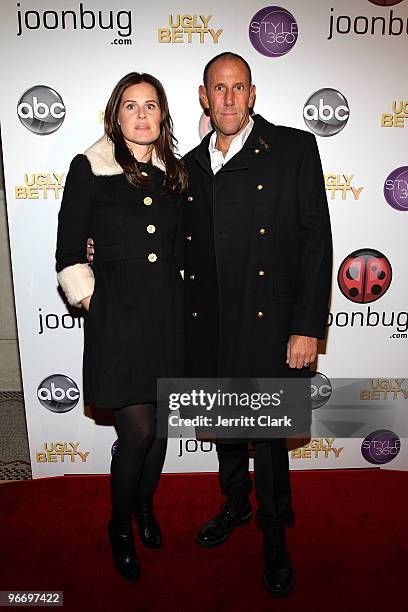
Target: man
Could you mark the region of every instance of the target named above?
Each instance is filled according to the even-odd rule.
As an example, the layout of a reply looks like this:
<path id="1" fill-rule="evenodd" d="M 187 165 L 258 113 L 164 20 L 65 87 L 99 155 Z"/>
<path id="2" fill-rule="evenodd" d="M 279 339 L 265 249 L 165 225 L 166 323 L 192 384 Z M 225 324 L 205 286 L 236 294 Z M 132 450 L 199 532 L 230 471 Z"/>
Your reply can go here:
<path id="1" fill-rule="evenodd" d="M 187 375 L 199 377 L 293 377 L 309 375 L 309 366 L 316 358 L 317 340 L 325 335 L 331 274 L 331 230 L 321 165 L 315 137 L 308 132 L 273 125 L 260 116 L 251 116 L 256 94 L 249 65 L 242 57 L 232 53 L 221 53 L 207 64 L 199 91 L 201 104 L 210 116 L 214 131 L 184 158 L 189 174 L 189 185 L 184 204 L 185 244 L 185 326 Z M 259 505 L 255 518 L 264 535 L 265 586 L 276 596 L 287 595 L 293 587 L 294 573 L 285 538 L 285 527 L 294 525 L 286 439 L 255 441 L 254 482 Z M 252 512 L 249 497 L 251 482 L 248 469 L 248 444 L 231 440 L 217 442 L 221 491 L 227 497 L 220 512 L 204 525 L 196 539 L 201 546 L 215 546 L 225 541 L 236 527 L 250 521 Z"/>

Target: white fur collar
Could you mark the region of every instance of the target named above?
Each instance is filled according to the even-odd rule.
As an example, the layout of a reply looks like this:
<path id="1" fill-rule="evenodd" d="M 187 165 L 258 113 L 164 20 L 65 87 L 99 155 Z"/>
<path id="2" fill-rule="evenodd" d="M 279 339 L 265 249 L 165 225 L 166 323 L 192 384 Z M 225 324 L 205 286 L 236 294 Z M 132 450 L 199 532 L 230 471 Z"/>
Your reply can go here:
<path id="1" fill-rule="evenodd" d="M 84 152 L 90 163 L 94 175 L 99 176 L 110 176 L 123 173 L 123 169 L 117 162 L 114 157 L 113 144 L 105 134 L 95 143 Z M 165 166 L 157 156 L 156 151 L 153 149 L 152 158 L 152 164 L 161 170 L 165 172 Z"/>

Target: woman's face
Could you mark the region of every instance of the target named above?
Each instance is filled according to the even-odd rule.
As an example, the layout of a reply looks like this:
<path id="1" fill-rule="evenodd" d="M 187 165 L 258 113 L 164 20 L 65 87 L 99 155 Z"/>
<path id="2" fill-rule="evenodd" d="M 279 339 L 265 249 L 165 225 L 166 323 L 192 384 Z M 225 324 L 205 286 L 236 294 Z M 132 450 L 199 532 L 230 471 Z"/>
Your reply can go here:
<path id="1" fill-rule="evenodd" d="M 155 87 L 148 83 L 140 83 L 126 88 L 121 97 L 118 115 L 118 121 L 120 125 L 123 136 L 130 149 L 134 150 L 135 146 L 140 145 L 145 146 L 154 143 L 159 137 L 160 133 L 161 111 L 157 93 Z"/>

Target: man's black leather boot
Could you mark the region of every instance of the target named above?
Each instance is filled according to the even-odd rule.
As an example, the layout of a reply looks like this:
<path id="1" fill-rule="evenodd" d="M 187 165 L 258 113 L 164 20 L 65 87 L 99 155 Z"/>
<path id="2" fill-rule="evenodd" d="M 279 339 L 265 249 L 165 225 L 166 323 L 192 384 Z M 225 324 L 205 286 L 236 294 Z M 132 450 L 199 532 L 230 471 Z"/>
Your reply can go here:
<path id="1" fill-rule="evenodd" d="M 263 578 L 266 588 L 270 591 L 273 596 L 280 597 L 286 596 L 292 591 L 294 583 L 294 571 L 287 547 L 285 535 L 285 528 L 274 524 L 266 524 L 263 529 L 264 538 L 263 545 L 263 550 L 265 565 Z"/>
<path id="2" fill-rule="evenodd" d="M 223 543 L 237 526 L 241 526 L 248 523 L 251 519 L 252 515 L 252 510 L 248 495 L 239 494 L 228 496 L 221 508 L 220 512 L 203 526 L 198 535 L 196 540 L 198 544 L 204 547 L 211 547 Z"/>

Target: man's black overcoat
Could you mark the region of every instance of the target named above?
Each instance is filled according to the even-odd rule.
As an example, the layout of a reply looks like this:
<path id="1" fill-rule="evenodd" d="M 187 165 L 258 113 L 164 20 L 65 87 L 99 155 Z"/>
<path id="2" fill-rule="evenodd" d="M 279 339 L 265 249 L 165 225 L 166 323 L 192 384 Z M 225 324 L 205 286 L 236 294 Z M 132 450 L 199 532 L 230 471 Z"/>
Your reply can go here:
<path id="1" fill-rule="evenodd" d="M 243 148 L 214 176 L 211 169 L 208 147 L 210 134 L 184 158 L 189 174 L 189 186 L 184 199 L 185 263 L 185 328 L 187 373 L 191 376 L 206 377 L 269 377 L 301 375 L 302 371 L 290 370 L 286 363 L 287 342 L 291 333 L 324 338 L 327 319 L 332 261 L 332 246 L 329 214 L 320 159 L 315 137 L 309 132 L 273 125 L 258 115 L 254 117 L 255 124 Z"/>

